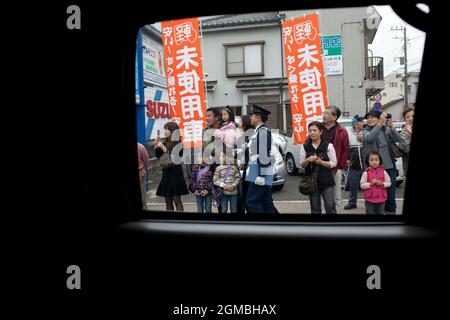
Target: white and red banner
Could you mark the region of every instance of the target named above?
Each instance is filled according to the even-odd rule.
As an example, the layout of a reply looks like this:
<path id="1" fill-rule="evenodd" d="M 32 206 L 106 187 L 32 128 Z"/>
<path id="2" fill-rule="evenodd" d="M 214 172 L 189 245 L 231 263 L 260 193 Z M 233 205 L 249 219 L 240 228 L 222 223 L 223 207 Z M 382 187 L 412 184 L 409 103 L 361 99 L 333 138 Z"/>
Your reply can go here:
<path id="1" fill-rule="evenodd" d="M 291 21 L 282 22 L 284 53 L 287 69 L 288 88 L 290 93 L 290 98 L 292 114 L 292 125 L 295 144 L 302 144 L 306 141 L 307 135 L 307 125 L 313 121 L 322 121 L 322 115 L 326 106 L 328 105 L 326 83 L 322 55 L 321 42 L 318 18 L 317 14 L 311 14 L 304 17 L 295 19 Z"/>
<path id="2" fill-rule="evenodd" d="M 199 23 L 198 18 L 188 18 L 190 19 L 175 20 L 162 22 L 162 35 L 167 82 L 171 118 L 179 125 L 184 145 L 189 148 L 194 148 L 201 147 L 202 141 L 202 132 L 205 125 L 206 107 L 203 77 L 202 60 L 200 40 Z"/>

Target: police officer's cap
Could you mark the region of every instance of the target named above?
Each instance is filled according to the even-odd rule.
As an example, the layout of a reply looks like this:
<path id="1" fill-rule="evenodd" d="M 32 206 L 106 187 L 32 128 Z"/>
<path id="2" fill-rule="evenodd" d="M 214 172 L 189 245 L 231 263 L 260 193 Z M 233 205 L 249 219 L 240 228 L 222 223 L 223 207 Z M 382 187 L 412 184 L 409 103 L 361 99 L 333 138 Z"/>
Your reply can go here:
<path id="1" fill-rule="evenodd" d="M 252 110 L 250 114 L 256 114 L 261 116 L 265 116 L 268 117 L 271 113 L 270 111 L 263 107 L 259 105 L 255 104 L 252 105 Z"/>

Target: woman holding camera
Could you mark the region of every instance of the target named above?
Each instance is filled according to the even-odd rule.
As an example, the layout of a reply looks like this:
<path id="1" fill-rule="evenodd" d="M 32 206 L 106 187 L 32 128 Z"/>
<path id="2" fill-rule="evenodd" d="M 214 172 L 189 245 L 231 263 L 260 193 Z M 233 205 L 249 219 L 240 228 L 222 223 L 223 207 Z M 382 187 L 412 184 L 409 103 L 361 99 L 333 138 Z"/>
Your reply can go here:
<path id="1" fill-rule="evenodd" d="M 409 158 L 410 146 L 413 126 L 414 112 L 414 107 L 408 107 L 403 111 L 403 115 L 405 122 L 405 126 L 402 130 L 400 134 L 402 140 L 399 145 L 400 148 L 403 152 L 402 160 L 404 173 L 406 177 L 408 168 Z"/>
<path id="2" fill-rule="evenodd" d="M 401 141 L 401 138 L 398 132 L 394 129 L 392 119 L 388 117 L 387 113 L 379 111 L 375 109 L 371 109 L 365 116 L 368 126 L 363 131 L 364 159 L 371 151 L 377 151 L 380 155 L 383 161 L 383 166 L 390 178 L 392 182 L 391 186 L 387 189 L 388 197 L 385 207 L 385 214 L 395 214 L 396 210 L 396 203 L 395 199 L 396 189 L 396 182 L 397 172 L 395 162 L 396 162 L 392 148 L 392 144 Z"/>

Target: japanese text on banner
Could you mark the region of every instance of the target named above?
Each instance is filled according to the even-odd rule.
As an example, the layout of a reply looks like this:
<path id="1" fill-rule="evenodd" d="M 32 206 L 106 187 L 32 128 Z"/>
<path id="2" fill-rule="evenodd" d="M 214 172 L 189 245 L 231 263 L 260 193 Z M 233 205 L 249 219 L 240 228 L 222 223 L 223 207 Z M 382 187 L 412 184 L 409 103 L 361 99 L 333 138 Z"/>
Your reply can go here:
<path id="1" fill-rule="evenodd" d="M 203 77 L 202 60 L 199 32 L 199 25 L 198 18 L 187 19 L 161 22 L 162 33 L 167 80 L 169 103 L 171 109 L 172 119 L 179 125 L 184 145 L 190 148 L 196 148 L 201 146 L 202 142 L 202 131 L 205 125 L 205 97 Z"/>
<path id="2" fill-rule="evenodd" d="M 325 108 L 328 104 L 326 82 L 323 63 L 318 18 L 317 14 L 312 14 L 304 17 L 295 19 L 291 21 L 286 21 L 282 22 L 284 52 L 287 69 L 288 90 L 289 89 L 292 114 L 292 125 L 294 136 L 294 144 L 301 144 L 306 141 L 308 124 L 313 121 L 322 121 L 322 115 Z"/>

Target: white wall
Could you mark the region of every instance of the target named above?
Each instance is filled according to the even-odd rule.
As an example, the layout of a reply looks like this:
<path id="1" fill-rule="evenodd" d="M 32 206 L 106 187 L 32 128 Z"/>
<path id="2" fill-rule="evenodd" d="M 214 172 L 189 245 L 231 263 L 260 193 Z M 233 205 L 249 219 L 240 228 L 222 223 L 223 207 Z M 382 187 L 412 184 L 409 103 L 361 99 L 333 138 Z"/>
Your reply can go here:
<path id="1" fill-rule="evenodd" d="M 202 45 L 203 63 L 204 72 L 208 74 L 207 81 L 218 81 L 215 92 L 208 93 L 208 107 L 214 107 L 227 105 L 236 106 L 243 106 L 243 92 L 235 87 L 238 80 L 247 79 L 270 78 L 281 78 L 281 48 L 280 29 L 278 26 L 239 30 L 216 31 L 204 32 Z M 264 76 L 231 78 L 226 78 L 225 50 L 224 43 L 233 43 L 255 41 L 259 41 L 263 40 L 266 42 L 264 46 Z"/>
<path id="2" fill-rule="evenodd" d="M 322 35 L 330 35 L 343 34 L 343 64 L 345 75 L 327 76 L 328 100 L 330 104 L 335 104 L 343 111 L 348 111 L 352 115 L 357 114 L 366 114 L 366 96 L 364 87 L 359 87 L 359 83 L 364 85 L 366 47 L 364 43 L 364 29 L 362 24 L 342 24 L 350 22 L 360 22 L 368 16 L 366 7 L 357 7 L 359 8 L 327 9 L 320 10 L 319 21 Z M 240 106 L 245 106 L 245 93 L 235 87 L 238 80 L 247 78 L 226 78 L 225 53 L 224 43 L 228 43 L 265 40 L 264 51 L 264 63 L 265 73 L 264 77 L 248 77 L 248 79 L 269 78 L 281 78 L 282 62 L 283 64 L 280 26 L 222 31 L 204 31 L 203 43 L 204 71 L 208 73 L 207 81 L 217 80 L 216 90 L 208 95 L 208 106 L 221 106 L 225 105 Z M 310 10 L 308 11 L 280 11 L 286 15 L 286 20 L 316 11 Z M 285 94 L 282 99 L 286 101 L 290 97 Z M 263 91 L 257 92 L 264 95 Z"/>

